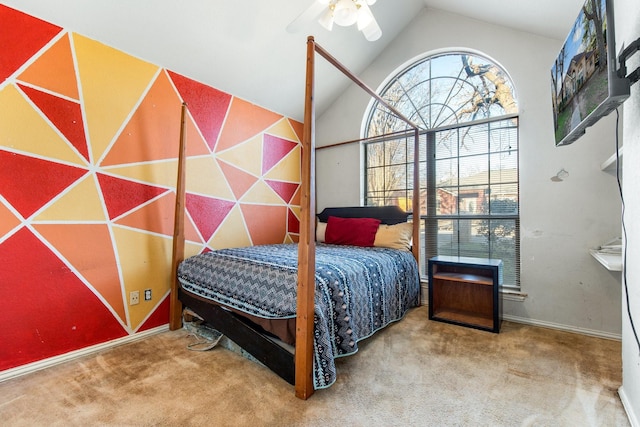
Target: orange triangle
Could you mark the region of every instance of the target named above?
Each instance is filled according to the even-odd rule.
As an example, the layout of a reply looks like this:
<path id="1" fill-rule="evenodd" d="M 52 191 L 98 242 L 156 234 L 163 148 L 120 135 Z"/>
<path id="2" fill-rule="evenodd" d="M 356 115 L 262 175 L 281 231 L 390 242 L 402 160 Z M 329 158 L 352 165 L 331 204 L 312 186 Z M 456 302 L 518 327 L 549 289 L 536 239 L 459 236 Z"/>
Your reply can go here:
<path id="1" fill-rule="evenodd" d="M 230 106 L 216 149 L 216 153 L 232 147 L 262 132 L 282 118 L 282 116 L 255 105 L 243 100 L 234 97 Z"/>
<path id="2" fill-rule="evenodd" d="M 301 194 L 302 190 L 301 186 L 298 188 L 296 192 L 289 203 L 293 206 L 294 205 L 299 206 L 301 201 Z"/>
<path id="3" fill-rule="evenodd" d="M 181 102 L 164 71 L 158 77 L 102 162 L 102 166 L 136 163 L 176 158 L 178 154 L 178 149 L 180 138 L 181 114 Z"/>
<path id="4" fill-rule="evenodd" d="M 298 142 L 302 142 L 304 126 L 302 122 L 299 122 L 292 119 L 288 119 L 290 124 L 292 127 L 298 138 Z"/>
<path id="5" fill-rule="evenodd" d="M 287 210 L 286 206 L 277 206 L 253 205 L 243 204 L 241 207 L 247 228 L 251 237 L 253 245 L 283 243 L 286 237 Z"/>
<path id="6" fill-rule="evenodd" d="M 130 214 L 118 220 L 117 224 L 148 231 L 169 236 L 173 236 L 174 229 L 175 205 L 175 193 L 168 193 L 157 200 L 134 211 Z M 184 224 L 185 239 L 193 241 L 202 241 L 192 221 L 185 215 Z"/>
<path id="7" fill-rule="evenodd" d="M 218 163 L 236 199 L 239 199 L 257 182 L 258 178 L 240 169 L 226 163 L 222 161 L 218 161 Z"/>
<path id="8" fill-rule="evenodd" d="M 18 77 L 19 80 L 77 100 L 79 99 L 79 95 L 74 64 L 71 49 L 68 33 L 60 39 L 46 51 Z"/>
<path id="9" fill-rule="evenodd" d="M 17 217 L 2 203 L 0 203 L 0 241 L 4 235 L 16 227 L 21 223 L 21 220 Z"/>
<path id="10" fill-rule="evenodd" d="M 174 220 L 175 198 L 175 193 L 169 193 L 152 202 L 147 204 L 116 221 L 117 224 L 131 227 L 169 236 L 173 236 Z"/>
<path id="11" fill-rule="evenodd" d="M 108 226 L 104 224 L 35 224 L 34 228 L 60 252 L 107 302 L 122 320 L 126 323 L 126 318 L 120 281 L 118 267 Z"/>
<path id="12" fill-rule="evenodd" d="M 204 243 L 204 242 L 199 233 L 193 221 L 190 217 L 187 212 L 185 212 L 184 223 L 184 227 L 185 241 L 189 242 L 193 242 Z"/>

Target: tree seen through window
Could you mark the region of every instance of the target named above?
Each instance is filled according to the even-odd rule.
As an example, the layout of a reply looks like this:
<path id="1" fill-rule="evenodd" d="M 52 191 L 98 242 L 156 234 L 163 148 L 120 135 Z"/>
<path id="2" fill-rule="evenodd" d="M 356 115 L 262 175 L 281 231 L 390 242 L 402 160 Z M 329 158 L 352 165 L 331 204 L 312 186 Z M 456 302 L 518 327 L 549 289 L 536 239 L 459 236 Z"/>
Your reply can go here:
<path id="1" fill-rule="evenodd" d="M 436 255 L 453 255 L 504 259 L 505 286 L 519 287 L 519 198 L 518 175 L 518 106 L 514 87 L 507 73 L 492 61 L 479 55 L 462 52 L 454 52 L 421 59 L 391 78 L 380 94 L 387 102 L 420 127 L 420 202 L 423 260 L 423 274 L 427 258 Z M 410 130 L 407 124 L 375 102 L 369 110 L 365 136 L 369 138 L 396 133 L 393 137 L 381 138 L 364 144 L 365 156 L 365 178 L 364 199 L 366 205 L 382 205 L 395 204 L 411 211 L 414 142 L 413 133 L 405 135 L 401 132 Z"/>

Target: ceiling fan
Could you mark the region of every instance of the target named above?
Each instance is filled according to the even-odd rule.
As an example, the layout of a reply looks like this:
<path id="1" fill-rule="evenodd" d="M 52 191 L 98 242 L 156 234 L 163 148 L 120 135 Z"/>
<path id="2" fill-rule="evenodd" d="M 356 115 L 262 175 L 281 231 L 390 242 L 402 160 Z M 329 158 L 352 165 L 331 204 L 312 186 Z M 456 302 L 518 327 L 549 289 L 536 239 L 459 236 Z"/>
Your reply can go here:
<path id="1" fill-rule="evenodd" d="M 332 30 L 334 23 L 341 26 L 350 26 L 356 23 L 358 29 L 368 41 L 373 41 L 377 40 L 381 37 L 382 32 L 369 7 L 374 4 L 377 0 L 315 0 L 312 4 L 287 26 L 287 31 L 292 33 L 300 31 L 306 23 L 317 18 L 319 23 L 325 28 L 330 31 Z"/>

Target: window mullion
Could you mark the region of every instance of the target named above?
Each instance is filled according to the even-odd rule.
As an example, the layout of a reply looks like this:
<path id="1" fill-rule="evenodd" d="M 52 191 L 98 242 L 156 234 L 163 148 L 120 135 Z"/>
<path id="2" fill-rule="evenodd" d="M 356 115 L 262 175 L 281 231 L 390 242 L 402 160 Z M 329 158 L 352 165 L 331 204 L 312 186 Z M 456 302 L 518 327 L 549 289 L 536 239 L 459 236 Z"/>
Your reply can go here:
<path id="1" fill-rule="evenodd" d="M 435 132 L 426 132 L 426 160 L 427 164 L 426 171 L 427 178 L 426 187 L 426 211 L 427 218 L 425 226 L 425 254 L 428 259 L 438 254 L 438 242 L 437 203 L 436 180 L 436 138 Z"/>

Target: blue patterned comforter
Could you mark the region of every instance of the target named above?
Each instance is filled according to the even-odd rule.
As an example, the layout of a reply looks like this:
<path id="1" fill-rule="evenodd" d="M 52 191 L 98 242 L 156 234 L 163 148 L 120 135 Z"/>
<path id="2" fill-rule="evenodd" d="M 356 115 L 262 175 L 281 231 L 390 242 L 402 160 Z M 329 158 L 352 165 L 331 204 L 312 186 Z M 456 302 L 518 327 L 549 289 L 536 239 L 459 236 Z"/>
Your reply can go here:
<path id="1" fill-rule="evenodd" d="M 420 284 L 417 263 L 410 252 L 384 248 L 366 248 L 318 244 L 316 250 L 316 273 L 314 351 L 314 385 L 316 389 L 328 387 L 336 381 L 335 358 L 354 354 L 358 349 L 358 342 L 391 323 L 401 319 L 409 308 L 418 305 Z M 191 257 L 182 262 L 178 269 L 178 279 L 183 289 L 246 313 L 265 318 L 292 318 L 296 316 L 296 293 L 298 252 L 296 244 L 278 244 L 219 250 Z"/>

